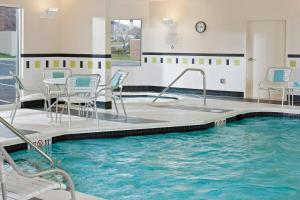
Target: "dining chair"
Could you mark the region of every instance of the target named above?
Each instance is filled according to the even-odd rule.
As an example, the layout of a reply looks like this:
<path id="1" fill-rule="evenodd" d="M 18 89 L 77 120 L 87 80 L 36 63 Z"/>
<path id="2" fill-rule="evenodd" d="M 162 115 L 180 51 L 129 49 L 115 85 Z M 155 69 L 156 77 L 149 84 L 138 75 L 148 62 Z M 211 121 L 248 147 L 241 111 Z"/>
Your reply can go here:
<path id="1" fill-rule="evenodd" d="M 63 68 L 58 69 L 56 68 L 48 68 L 44 70 L 43 75 L 44 80 L 47 79 L 53 79 L 66 78 L 72 75 L 72 71 L 71 69 Z M 47 113 L 49 112 L 51 117 L 51 120 L 53 120 L 52 113 L 52 107 L 51 100 L 52 98 L 59 99 L 59 98 L 64 90 L 62 87 L 54 84 L 45 84 L 47 91 L 47 97 L 48 101 L 49 109 Z M 57 119 L 58 105 L 56 100 L 56 121 Z"/>
<path id="2" fill-rule="evenodd" d="M 284 105 L 284 101 L 286 96 L 289 92 L 288 91 L 289 87 L 289 83 L 292 70 L 289 68 L 269 68 L 267 72 L 265 80 L 264 80 L 259 83 L 258 92 L 258 103 L 260 103 L 260 91 L 263 90 L 267 90 L 268 92 L 269 101 L 270 103 L 271 95 L 271 91 L 281 91 L 282 93 L 282 106 Z"/>
<path id="3" fill-rule="evenodd" d="M 47 99 L 45 94 L 41 91 L 33 90 L 26 88 L 20 78 L 12 72 L 10 70 L 10 75 L 14 81 L 15 83 L 16 95 L 16 99 L 10 116 L 10 120 L 11 124 L 13 124 L 16 113 L 17 110 L 21 103 L 38 100 L 44 100 L 44 110 L 47 111 Z M 26 92 L 30 93 L 29 95 L 25 95 Z"/>
<path id="4" fill-rule="evenodd" d="M 97 110 L 96 100 L 96 94 L 99 83 L 101 78 L 99 74 L 82 74 L 80 75 L 73 75 L 69 76 L 66 80 L 65 91 L 65 95 L 64 95 L 59 98 L 59 102 L 64 102 L 64 105 L 61 111 L 60 118 L 60 123 L 62 118 L 62 113 L 67 106 L 69 122 L 69 127 L 71 127 L 71 105 L 80 105 L 78 106 L 84 105 L 89 108 L 94 107 L 92 108 L 95 114 L 95 116 L 99 124 Z M 86 111 L 88 114 L 88 109 Z"/>
<path id="5" fill-rule="evenodd" d="M 119 114 L 119 113 L 116 101 L 118 98 L 121 102 L 121 103 L 126 120 L 127 118 L 127 114 L 122 96 L 123 88 L 123 84 L 129 73 L 124 71 L 118 70 L 113 76 L 107 84 L 103 85 L 99 85 L 99 87 L 97 93 L 97 97 L 103 96 L 110 97 L 111 97 L 114 103 L 116 110 L 117 114 Z M 111 95 L 107 95 L 104 93 L 102 93 L 106 91 L 110 91 L 111 93 Z"/>

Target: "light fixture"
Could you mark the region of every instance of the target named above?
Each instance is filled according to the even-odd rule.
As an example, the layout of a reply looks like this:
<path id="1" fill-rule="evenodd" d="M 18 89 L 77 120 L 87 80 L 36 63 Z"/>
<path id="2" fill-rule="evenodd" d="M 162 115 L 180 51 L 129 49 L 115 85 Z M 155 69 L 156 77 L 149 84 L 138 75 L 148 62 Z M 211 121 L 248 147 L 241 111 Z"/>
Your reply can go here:
<path id="1" fill-rule="evenodd" d="M 55 7 L 52 7 L 48 8 L 45 12 L 41 13 L 40 17 L 43 19 L 50 19 L 55 17 L 56 16 L 57 16 L 59 9 Z"/>
<path id="2" fill-rule="evenodd" d="M 172 27 L 176 26 L 176 24 L 173 19 L 169 17 L 164 17 L 166 18 L 162 18 L 164 19 L 162 20 L 164 24 L 170 27 Z"/>

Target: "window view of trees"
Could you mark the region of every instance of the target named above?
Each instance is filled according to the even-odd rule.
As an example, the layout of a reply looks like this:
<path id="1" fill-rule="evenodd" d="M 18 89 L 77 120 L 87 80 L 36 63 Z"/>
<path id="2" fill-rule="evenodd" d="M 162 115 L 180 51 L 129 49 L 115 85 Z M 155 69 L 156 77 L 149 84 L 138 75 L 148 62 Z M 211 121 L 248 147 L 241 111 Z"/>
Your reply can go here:
<path id="1" fill-rule="evenodd" d="M 112 54 L 113 66 L 141 66 L 141 34 L 142 20 L 113 20 L 111 24 L 111 28 L 112 32 L 111 37 L 111 50 Z"/>

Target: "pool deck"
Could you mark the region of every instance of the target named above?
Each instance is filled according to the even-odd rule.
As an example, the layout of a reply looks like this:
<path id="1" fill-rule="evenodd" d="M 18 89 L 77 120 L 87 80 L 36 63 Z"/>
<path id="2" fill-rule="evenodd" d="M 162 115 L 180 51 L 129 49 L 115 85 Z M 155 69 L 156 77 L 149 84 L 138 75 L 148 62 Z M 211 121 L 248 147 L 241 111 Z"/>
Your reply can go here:
<path id="1" fill-rule="evenodd" d="M 70 194 L 68 192 L 64 191 L 52 191 L 45 193 L 41 195 L 36 198 L 32 199 L 33 200 L 55 200 L 53 199 L 62 200 L 69 200 L 70 198 Z M 103 200 L 105 199 L 95 197 L 85 194 L 78 192 L 76 192 L 76 196 L 77 200 Z"/>
<path id="2" fill-rule="evenodd" d="M 128 117 L 127 121 L 120 110 L 120 115 L 117 115 L 114 109 L 110 110 L 106 110 L 98 109 L 100 119 L 98 124 L 95 119 L 87 119 L 84 117 L 72 116 L 72 127 L 68 128 L 68 119 L 67 115 L 63 115 L 62 123 L 51 122 L 50 118 L 48 118 L 44 111 L 36 109 L 19 109 L 16 114 L 14 126 L 24 131 L 27 137 L 36 142 L 40 141 L 44 142 L 63 135 L 71 135 L 71 138 L 76 138 L 76 135 L 86 135 L 91 134 L 104 135 L 112 132 L 117 133 L 119 132 L 118 137 L 126 136 L 127 133 L 151 129 L 159 132 L 160 128 L 165 130 L 162 132 L 168 132 L 168 128 L 172 127 L 174 131 L 178 127 L 196 127 L 209 124 L 213 126 L 224 123 L 226 119 L 249 113 L 275 113 L 300 114 L 300 107 L 296 106 L 295 107 L 287 106 L 282 107 L 280 105 L 240 101 L 236 100 L 216 99 L 209 98 L 205 107 L 202 98 L 184 97 L 179 100 L 152 104 L 153 103 L 126 103 Z M 0 145 L 12 145 L 21 143 L 20 140 L 10 135 L 0 135 Z M 40 197 L 41 200 L 60 199 L 69 199 L 64 196 L 68 193 L 55 191 Z M 78 194 L 78 200 L 95 200 L 100 199 L 79 193 Z M 9 119 L 10 111 L 1 111 L 0 116 L 7 120 Z"/>
<path id="3" fill-rule="evenodd" d="M 114 109 L 110 110 L 98 109 L 99 117 L 99 128 L 97 121 L 91 118 L 87 119 L 84 117 L 72 116 L 72 125 L 69 129 L 67 115 L 63 115 L 62 123 L 53 122 L 46 116 L 45 111 L 29 109 L 18 109 L 15 119 L 14 126 L 20 129 L 35 133 L 26 136 L 34 141 L 65 135 L 71 135 L 76 136 L 76 134 L 102 133 L 131 131 L 135 130 L 156 129 L 174 127 L 179 127 L 196 126 L 220 122 L 223 120 L 242 114 L 261 112 L 274 112 L 296 114 L 300 114 L 300 107 L 296 106 L 292 107 L 288 106 L 281 107 L 281 105 L 270 104 L 240 101 L 213 99 L 208 99 L 207 105 L 203 106 L 203 100 L 199 98 L 188 97 L 175 101 L 166 102 L 151 104 L 153 103 L 127 103 L 126 106 L 128 114 L 128 119 L 126 120 L 120 108 L 120 115 L 117 115 Z M 12 137 L 2 137 L 0 139 L 0 145 L 11 145 L 21 143 L 19 139 Z M 7 120 L 9 119 L 10 111 L 1 111 L 0 116 Z"/>

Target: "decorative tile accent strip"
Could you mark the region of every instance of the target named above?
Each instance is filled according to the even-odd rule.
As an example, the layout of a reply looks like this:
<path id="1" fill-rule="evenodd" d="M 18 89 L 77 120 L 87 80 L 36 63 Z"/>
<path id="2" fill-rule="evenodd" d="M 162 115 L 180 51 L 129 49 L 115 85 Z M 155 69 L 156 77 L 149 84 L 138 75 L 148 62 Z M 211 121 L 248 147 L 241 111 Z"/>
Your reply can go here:
<path id="1" fill-rule="evenodd" d="M 204 58 L 200 58 L 199 60 L 199 64 L 202 65 L 204 65 L 205 61 Z"/>
<path id="2" fill-rule="evenodd" d="M 93 69 L 94 66 L 93 61 L 88 61 L 88 67 L 89 69 Z"/>
<path id="3" fill-rule="evenodd" d="M 106 61 L 106 69 L 111 69 L 112 66 L 112 62 L 110 61 Z"/>
<path id="4" fill-rule="evenodd" d="M 157 58 L 155 57 L 152 58 L 152 63 L 155 64 L 157 63 Z"/>
<path id="5" fill-rule="evenodd" d="M 230 65 L 230 60 L 228 59 L 226 59 L 226 65 Z"/>
<path id="6" fill-rule="evenodd" d="M 59 60 L 54 60 L 53 63 L 53 67 L 55 68 L 59 68 L 60 64 Z"/>
<path id="7" fill-rule="evenodd" d="M 290 60 L 290 67 L 292 68 L 296 68 L 297 66 L 297 61 L 295 60 Z"/>
<path id="8" fill-rule="evenodd" d="M 222 59 L 218 58 L 217 60 L 216 58 L 216 65 L 222 65 Z"/>
<path id="9" fill-rule="evenodd" d="M 26 61 L 26 68 L 30 68 L 30 61 Z"/>
<path id="10" fill-rule="evenodd" d="M 35 67 L 36 69 L 40 69 L 41 67 L 41 61 L 37 60 L 39 61 L 35 61 Z"/>
<path id="11" fill-rule="evenodd" d="M 72 60 L 70 62 L 70 68 L 76 68 L 76 61 Z"/>
<path id="12" fill-rule="evenodd" d="M 240 66 L 241 62 L 240 63 L 240 59 L 235 59 L 234 62 L 235 67 L 236 66 Z"/>

